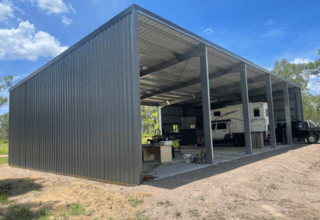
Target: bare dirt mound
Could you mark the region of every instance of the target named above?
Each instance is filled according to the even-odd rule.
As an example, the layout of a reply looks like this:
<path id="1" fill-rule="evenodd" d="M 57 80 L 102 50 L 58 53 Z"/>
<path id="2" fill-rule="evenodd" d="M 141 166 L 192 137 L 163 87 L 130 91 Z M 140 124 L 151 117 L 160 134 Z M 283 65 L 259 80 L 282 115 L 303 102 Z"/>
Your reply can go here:
<path id="1" fill-rule="evenodd" d="M 12 193 L 7 197 L 13 202 L 9 204 L 0 204 L 0 218 L 7 215 L 7 207 L 13 204 L 27 206 L 34 212 L 45 208 L 52 211 L 50 219 L 65 219 L 63 213 L 67 213 L 69 219 L 200 219 L 320 219 L 320 145 L 319 145 L 295 146 L 216 165 L 211 167 L 152 182 L 136 187 L 126 187 L 59 175 L 10 167 L 6 165 L 0 165 L 0 184 L 11 182 Z M 86 211 L 77 217 L 70 214 L 70 205 L 74 203 L 79 203 Z"/>

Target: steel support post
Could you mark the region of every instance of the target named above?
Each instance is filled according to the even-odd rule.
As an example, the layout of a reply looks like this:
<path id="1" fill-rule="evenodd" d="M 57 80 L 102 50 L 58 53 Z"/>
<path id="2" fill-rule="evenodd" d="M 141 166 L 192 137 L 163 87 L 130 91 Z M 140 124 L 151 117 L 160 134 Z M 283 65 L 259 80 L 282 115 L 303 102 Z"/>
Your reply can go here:
<path id="1" fill-rule="evenodd" d="M 240 70 L 241 92 L 242 96 L 243 116 L 244 125 L 245 137 L 245 150 L 246 154 L 252 154 L 252 146 L 251 129 L 250 122 L 249 105 L 248 86 L 247 77 L 246 64 L 242 64 L 242 66 Z"/>
<path id="2" fill-rule="evenodd" d="M 295 98 L 296 102 L 297 116 L 299 121 L 303 121 L 302 107 L 301 92 L 300 88 L 296 87 L 295 88 Z"/>
<path id="3" fill-rule="evenodd" d="M 211 115 L 210 98 L 209 77 L 208 63 L 207 46 L 203 45 L 204 54 L 200 57 L 200 68 L 201 76 L 202 98 L 203 120 L 204 133 L 206 152 L 206 163 L 211 164 L 213 163 L 213 149 L 212 138 L 211 119 Z"/>
<path id="4" fill-rule="evenodd" d="M 283 91 L 284 93 L 284 99 L 285 111 L 286 127 L 286 131 L 287 143 L 291 145 L 293 143 L 292 138 L 291 121 L 290 115 L 291 117 L 290 111 L 289 94 L 288 87 L 288 83 L 286 83 L 285 82 Z"/>
<path id="5" fill-rule="evenodd" d="M 273 98 L 272 87 L 271 76 L 269 75 L 266 80 L 266 89 L 268 108 L 269 125 L 270 131 L 270 140 L 271 148 L 276 148 L 276 144 L 275 127 L 274 115 L 273 102 Z"/>
<path id="6" fill-rule="evenodd" d="M 158 107 L 158 128 L 160 131 L 159 135 L 162 135 L 162 118 L 161 111 L 161 107 Z"/>

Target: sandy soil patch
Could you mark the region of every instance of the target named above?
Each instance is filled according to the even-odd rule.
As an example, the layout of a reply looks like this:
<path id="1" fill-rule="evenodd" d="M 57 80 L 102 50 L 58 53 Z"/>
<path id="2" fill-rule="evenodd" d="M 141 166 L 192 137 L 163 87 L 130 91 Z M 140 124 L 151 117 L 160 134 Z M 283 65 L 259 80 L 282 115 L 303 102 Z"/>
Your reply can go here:
<path id="1" fill-rule="evenodd" d="M 10 167 L 6 165 L 0 165 L 0 182 L 12 182 L 15 187 L 9 197 L 14 203 L 28 206 L 33 210 L 38 210 L 44 207 L 54 211 L 50 218 L 54 219 L 56 214 L 67 212 L 70 204 L 79 203 L 87 210 L 93 210 L 91 215 L 72 216 L 68 219 L 106 219 L 110 218 L 117 219 L 181 219 L 320 219 L 320 144 L 315 145 L 299 145 L 240 159 L 199 170 L 152 182 L 135 187 L 128 187 L 108 184 L 82 179 Z M 8 205 L 0 205 L 4 211 Z M 134 205 L 132 199 L 139 202 Z"/>

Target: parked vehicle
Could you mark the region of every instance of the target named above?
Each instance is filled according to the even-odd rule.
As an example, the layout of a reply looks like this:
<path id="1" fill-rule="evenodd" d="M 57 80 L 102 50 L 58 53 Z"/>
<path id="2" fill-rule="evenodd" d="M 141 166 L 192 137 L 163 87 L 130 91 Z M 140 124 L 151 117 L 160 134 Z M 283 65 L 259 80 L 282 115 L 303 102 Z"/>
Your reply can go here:
<path id="1" fill-rule="evenodd" d="M 235 105 L 213 110 L 211 111 L 212 125 L 212 137 L 214 141 L 231 140 L 235 146 L 239 146 L 244 145 L 244 130 L 243 111 L 242 104 L 238 105 Z M 268 127 L 269 123 L 268 112 L 268 108 L 267 103 L 259 102 L 257 103 L 249 103 L 249 112 L 251 128 L 251 132 L 259 132 L 263 133 L 265 141 L 269 135 Z"/>
<path id="2" fill-rule="evenodd" d="M 303 139 L 307 139 L 308 143 L 313 144 L 318 142 L 320 135 L 320 127 L 315 127 L 313 123 L 309 121 L 295 121 L 293 122 L 292 123 L 292 137 L 295 138 Z"/>

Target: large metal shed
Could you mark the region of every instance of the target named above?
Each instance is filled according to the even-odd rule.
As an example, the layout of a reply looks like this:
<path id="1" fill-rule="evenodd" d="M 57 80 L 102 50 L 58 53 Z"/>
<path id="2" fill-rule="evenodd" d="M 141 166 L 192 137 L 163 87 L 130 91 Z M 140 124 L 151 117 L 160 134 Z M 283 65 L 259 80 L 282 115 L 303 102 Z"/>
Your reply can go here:
<path id="1" fill-rule="evenodd" d="M 132 5 L 83 39 L 24 79 L 10 89 L 9 164 L 20 167 L 80 176 L 124 184 L 140 184 L 142 179 L 141 126 L 140 105 L 147 105 L 163 107 L 162 121 L 175 121 L 172 117 L 184 115 L 199 114 L 203 119 L 203 126 L 206 143 L 207 163 L 212 163 L 213 155 L 211 133 L 210 108 L 237 103 L 243 103 L 246 134 L 246 153 L 250 154 L 252 149 L 248 107 L 248 102 L 256 99 L 268 101 L 271 136 L 271 147 L 276 148 L 274 129 L 274 117 L 281 118 L 289 124 L 290 116 L 302 120 L 301 90 L 299 86 L 270 72 L 259 66 L 188 31 L 137 5 Z M 292 143 L 290 126 L 287 127 L 288 142 Z M 166 126 L 171 124 L 162 123 Z"/>

